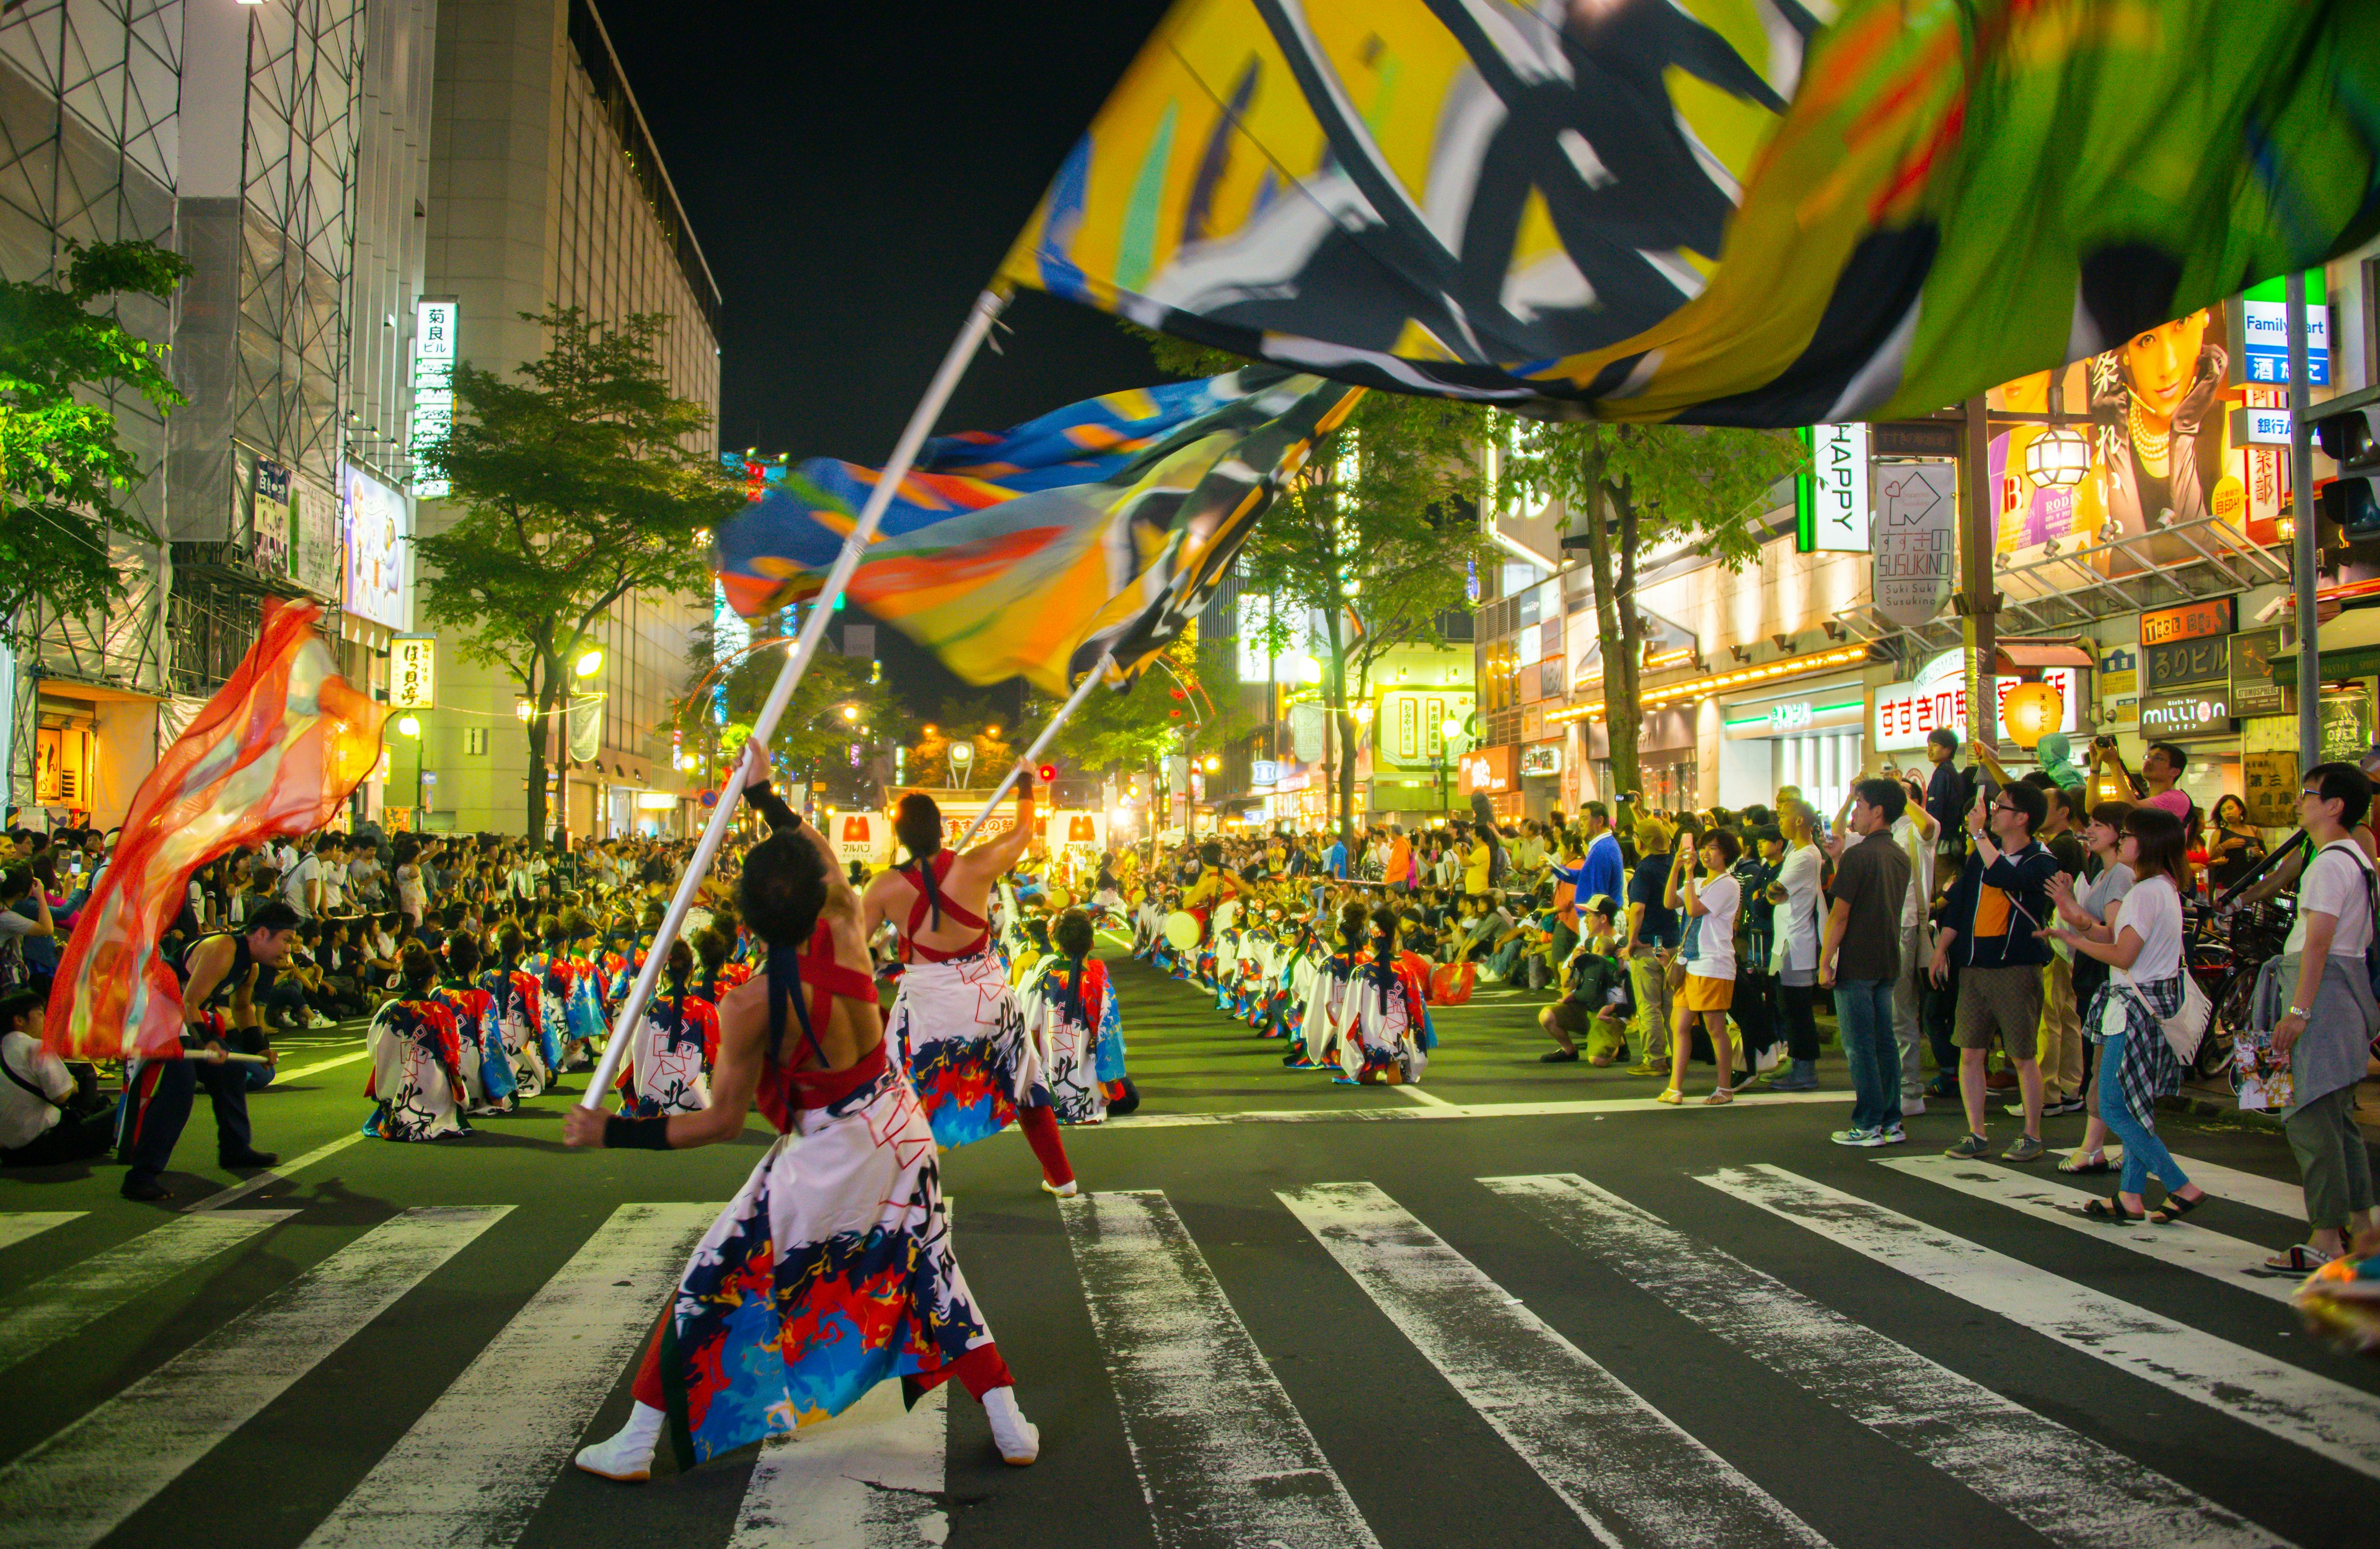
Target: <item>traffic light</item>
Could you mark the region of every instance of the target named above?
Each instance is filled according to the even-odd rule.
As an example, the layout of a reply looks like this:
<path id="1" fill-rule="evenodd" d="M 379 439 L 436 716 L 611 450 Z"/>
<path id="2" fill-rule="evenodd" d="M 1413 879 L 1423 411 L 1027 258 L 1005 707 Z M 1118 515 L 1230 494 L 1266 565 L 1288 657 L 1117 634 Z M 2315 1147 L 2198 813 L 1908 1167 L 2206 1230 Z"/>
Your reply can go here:
<path id="1" fill-rule="evenodd" d="M 1042 763 L 1036 771 L 1038 781 L 1046 785 L 1054 783 L 1058 776 L 1058 769 L 1054 763 Z"/>
<path id="2" fill-rule="evenodd" d="M 2308 416 L 2323 451 L 2338 465 L 2338 476 L 2318 486 L 2320 514 L 2326 523 L 2336 524 L 2350 540 L 2380 532 L 2380 389 L 2369 389 L 2343 396 L 2313 408 Z"/>

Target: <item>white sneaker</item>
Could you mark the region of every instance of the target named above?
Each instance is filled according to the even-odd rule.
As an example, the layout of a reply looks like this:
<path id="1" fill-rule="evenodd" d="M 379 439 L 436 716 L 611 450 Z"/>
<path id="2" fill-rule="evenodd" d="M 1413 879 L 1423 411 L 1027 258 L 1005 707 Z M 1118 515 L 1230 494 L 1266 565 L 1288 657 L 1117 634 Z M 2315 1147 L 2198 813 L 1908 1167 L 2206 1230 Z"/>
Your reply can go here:
<path id="1" fill-rule="evenodd" d="M 662 1410 L 639 1402 L 634 1405 L 629 1421 L 614 1437 L 581 1449 L 575 1456 L 576 1466 L 584 1471 L 619 1482 L 645 1482 L 650 1477 L 650 1462 L 665 1415 Z"/>
<path id="2" fill-rule="evenodd" d="M 334 1020 L 318 1012 L 310 1013 L 310 1027 L 316 1029 L 334 1028 L 336 1024 Z"/>
<path id="3" fill-rule="evenodd" d="M 1896 1123 L 1886 1128 L 1882 1132 L 1882 1140 L 1884 1144 L 1904 1144 L 1908 1140 L 1902 1125 Z"/>
<path id="4" fill-rule="evenodd" d="M 1861 1148 L 1876 1148 L 1890 1143 L 1883 1131 L 1855 1127 L 1845 1130 L 1835 1132 L 1829 1138 L 1838 1145 Z"/>
<path id="5" fill-rule="evenodd" d="M 1038 1460 L 1039 1437 L 1038 1427 L 1025 1418 L 1014 1397 L 1013 1387 L 1003 1386 L 988 1391 L 981 1399 L 997 1446 L 1007 1465 L 1023 1468 Z"/>
<path id="6" fill-rule="evenodd" d="M 1053 1185 L 1045 1178 L 1039 1183 L 1042 1189 L 1059 1199 L 1070 1199 L 1077 1197 L 1079 1190 L 1078 1179 L 1071 1179 L 1063 1185 Z"/>

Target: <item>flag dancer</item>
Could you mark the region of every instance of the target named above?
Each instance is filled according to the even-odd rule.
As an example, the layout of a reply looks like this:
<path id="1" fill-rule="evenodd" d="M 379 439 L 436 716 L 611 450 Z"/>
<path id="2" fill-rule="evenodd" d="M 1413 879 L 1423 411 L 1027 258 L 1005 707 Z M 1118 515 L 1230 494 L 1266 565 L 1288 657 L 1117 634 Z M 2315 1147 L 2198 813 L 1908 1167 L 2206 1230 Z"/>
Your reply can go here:
<path id="1" fill-rule="evenodd" d="M 644 1482 L 665 1421 L 681 1468 L 844 1410 L 883 1379 L 901 1377 L 911 1398 L 954 1376 L 983 1404 L 1002 1458 L 1022 1467 L 1038 1458 L 1038 1432 L 1018 1409 L 1009 1374 L 953 1254 L 933 1136 L 915 1094 L 888 1056 L 859 904 L 825 843 L 761 786 L 747 792 L 775 831 L 748 856 L 739 885 L 742 918 L 770 945 L 765 975 L 731 992 L 720 1007 L 722 1036 L 710 1107 L 697 1113 L 639 1119 L 574 1107 L 565 1115 L 565 1141 L 574 1148 L 683 1149 L 735 1139 L 756 1100 L 781 1136 L 697 1249 L 638 1371 L 633 1414 L 621 1433 L 576 1455 L 580 1470 L 620 1482 Z"/>
<path id="2" fill-rule="evenodd" d="M 1044 1189 L 1064 1199 L 1078 1191 L 1057 1127 L 1038 1052 L 1026 1032 L 1022 1010 L 991 945 L 985 914 L 995 881 L 1013 867 L 1033 837 L 1032 769 L 1019 761 L 1015 823 L 1010 831 L 957 856 L 942 848 L 942 817 L 933 799 L 915 791 L 902 799 L 894 831 L 912 859 L 872 880 L 864 896 L 864 934 L 871 936 L 887 917 L 900 922 L 905 970 L 892 1011 L 888 1038 L 916 1089 L 940 1146 L 969 1144 L 1017 1121 L 1042 1166 Z"/>
<path id="3" fill-rule="evenodd" d="M 287 961 L 299 921 L 295 909 L 277 899 L 256 910 L 240 932 L 204 936 L 190 945 L 183 959 L 188 975 L 181 1007 L 184 1028 L 179 1057 L 133 1059 L 127 1064 L 119 1158 L 131 1165 L 119 1191 L 128 1199 L 152 1202 L 172 1197 L 161 1177 L 191 1112 L 196 1092 L 203 1087 L 211 1099 L 216 1123 L 219 1164 L 225 1167 L 267 1167 L 279 1157 L 255 1150 L 247 1108 L 246 1073 L 224 1063 L 234 1030 L 264 1037 L 253 999 L 261 969 L 280 967 Z M 278 1062 L 269 1046 L 261 1054 L 268 1064 Z"/>

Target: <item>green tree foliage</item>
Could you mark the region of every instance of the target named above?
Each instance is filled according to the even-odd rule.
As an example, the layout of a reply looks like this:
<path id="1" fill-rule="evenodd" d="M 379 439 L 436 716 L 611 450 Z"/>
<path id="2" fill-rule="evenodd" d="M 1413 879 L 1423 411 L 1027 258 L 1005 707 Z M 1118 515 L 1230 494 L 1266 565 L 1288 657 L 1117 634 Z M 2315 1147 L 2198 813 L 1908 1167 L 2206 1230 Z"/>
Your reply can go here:
<path id="1" fill-rule="evenodd" d="M 1184 637 L 1167 649 L 1160 665 L 1154 665 L 1126 692 L 1095 689 L 1058 734 L 1051 750 L 1082 773 L 1092 775 L 1154 769 L 1161 758 L 1181 749 L 1185 732 L 1202 723 L 1205 707 L 1200 687 L 1199 654 L 1194 640 Z M 1050 702 L 1040 713 L 1054 714 L 1056 705 Z"/>
<path id="2" fill-rule="evenodd" d="M 427 460 L 443 468 L 461 514 L 444 531 L 415 540 L 425 565 L 419 590 L 425 621 L 466 632 L 465 655 L 509 673 L 539 712 L 528 721 L 529 832 L 543 837 L 548 720 L 572 689 L 572 667 L 612 607 L 634 592 L 691 598 L 709 592 L 709 531 L 744 505 L 745 494 L 699 446 L 710 421 L 702 404 L 673 396 L 657 355 L 668 322 L 663 314 L 638 314 L 616 325 L 591 320 L 576 307 L 522 315 L 548 331 L 547 352 L 517 368 L 516 382 L 465 361 L 455 372 L 457 416 L 450 436 L 423 449 Z"/>
<path id="3" fill-rule="evenodd" d="M 155 543 L 158 536 L 124 505 L 144 475 L 134 455 L 118 443 L 115 413 L 90 399 L 134 394 L 163 412 L 187 401 L 164 372 L 162 349 L 131 335 L 94 304 L 111 297 L 141 296 L 165 301 L 192 269 L 186 261 L 144 241 L 71 246 L 62 278 L 0 282 L 0 622 L 14 622 L 35 602 L 54 613 L 94 613 L 124 595 L 109 553 L 111 537 Z"/>
<path id="4" fill-rule="evenodd" d="M 1369 392 L 1257 525 L 1240 555 L 1240 572 L 1247 592 L 1269 598 L 1265 644 L 1271 653 L 1311 653 L 1322 665 L 1322 695 L 1333 709 L 1336 819 L 1344 833 L 1354 798 L 1357 726 L 1352 709 L 1369 699 L 1371 671 L 1390 652 L 1401 647 L 1445 645 L 1440 621 L 1447 612 L 1466 606 L 1466 567 L 1485 552 L 1476 529 L 1476 456 L 1488 429 L 1488 413 L 1475 404 Z M 1182 374 L 1213 375 L 1247 363 L 1233 357 L 1148 335 L 1159 364 Z M 1306 639 L 1308 618 L 1318 618 L 1318 632 Z"/>
<path id="5" fill-rule="evenodd" d="M 869 664 L 822 652 L 813 658 L 770 740 L 772 767 L 804 784 L 821 783 L 839 799 L 863 799 L 868 792 L 868 750 L 903 740 L 908 721 L 884 684 L 872 678 Z M 673 709 L 673 721 L 691 744 L 716 734 L 719 769 L 734 767 L 783 664 L 791 638 L 761 635 L 730 662 L 716 665 L 708 624 L 690 634 L 691 654 L 703 665 Z M 850 751 L 855 743 L 862 748 L 861 762 L 855 768 Z"/>
<path id="6" fill-rule="evenodd" d="M 941 788 L 968 788 L 988 791 L 998 784 L 1014 762 L 1024 744 L 1016 740 L 1018 730 L 985 697 L 943 700 L 934 716 L 918 728 L 917 739 L 907 750 L 905 781 L 907 785 Z M 965 742 L 973 751 L 962 787 L 948 754 L 955 742 Z"/>
<path id="7" fill-rule="evenodd" d="M 1597 615 L 1612 777 L 1618 790 L 1642 788 L 1638 750 L 1642 715 L 1640 688 L 1645 621 L 1635 604 L 1638 558 L 1646 550 L 1687 541 L 1734 573 L 1758 559 L 1762 537 L 1758 520 L 1777 482 L 1807 470 L 1807 454 L 1791 433 L 1650 424 L 1543 423 L 1498 416 L 1494 431 L 1504 447 L 1502 487 L 1489 495 L 1505 506 L 1558 498 L 1566 511 L 1565 532 L 1584 535 Z"/>

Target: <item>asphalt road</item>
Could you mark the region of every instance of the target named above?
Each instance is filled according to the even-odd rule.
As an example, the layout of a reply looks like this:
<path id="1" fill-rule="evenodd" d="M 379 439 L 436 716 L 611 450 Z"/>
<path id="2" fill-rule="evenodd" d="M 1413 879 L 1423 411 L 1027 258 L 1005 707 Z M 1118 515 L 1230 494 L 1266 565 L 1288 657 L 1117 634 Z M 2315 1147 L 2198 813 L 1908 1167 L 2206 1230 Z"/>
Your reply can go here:
<path id="1" fill-rule="evenodd" d="M 833 1545 L 1840 1544 L 2371 1544 L 2380 1509 L 2380 1369 L 2308 1339 L 2274 1283 L 2239 1267 L 2296 1235 L 2294 1169 L 2277 1135 L 2229 1122 L 2167 1120 L 2168 1140 L 2219 1201 L 2180 1227 L 2109 1230 L 2060 1212 L 2085 1196 L 2046 1168 L 1945 1162 L 1960 1119 L 1937 1107 L 1893 1151 L 1832 1147 L 1848 1099 L 1837 1061 L 1821 1093 L 1675 1111 L 1621 1071 L 1539 1065 L 1533 997 L 1492 996 L 1440 1015 L 1441 1052 L 1418 1090 L 1336 1089 L 1137 964 L 1117 969 L 1141 1114 L 1066 1137 L 1087 1196 L 1055 1204 L 1014 1132 L 944 1157 L 960 1257 L 1044 1439 L 1035 1468 L 1003 1468 L 964 1392 L 904 1415 L 890 1393 L 799 1436 L 628 1489 L 574 1474 L 567 1454 L 625 1416 L 629 1361 L 692 1239 L 759 1156 L 765 1134 L 692 1154 L 565 1153 L 553 1095 L 459 1143 L 407 1147 L 353 1138 L 365 1114 L 355 1041 L 319 1033 L 251 1112 L 282 1172 L 247 1180 L 214 1172 L 204 1107 L 185 1138 L 171 1206 L 123 1202 L 115 1166 L 0 1175 L 0 1541 L 13 1545 Z M 2068 1118 L 2049 1125 L 2054 1151 L 2080 1136 Z"/>

